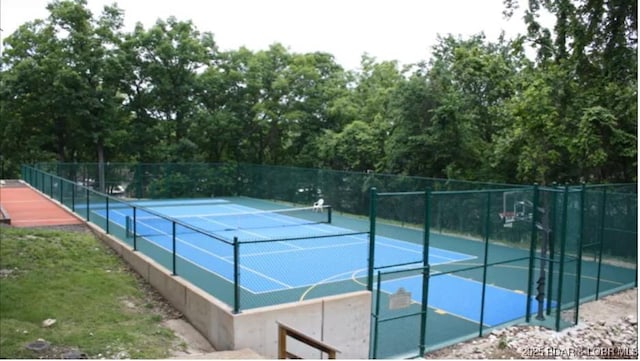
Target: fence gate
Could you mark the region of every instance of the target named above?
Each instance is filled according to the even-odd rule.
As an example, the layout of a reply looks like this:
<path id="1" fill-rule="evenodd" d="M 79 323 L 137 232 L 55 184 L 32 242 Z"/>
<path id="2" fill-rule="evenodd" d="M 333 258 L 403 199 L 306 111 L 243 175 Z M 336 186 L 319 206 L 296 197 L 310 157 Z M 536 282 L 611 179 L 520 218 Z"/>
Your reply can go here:
<path id="1" fill-rule="evenodd" d="M 423 356 L 425 349 L 426 317 L 427 307 L 426 297 L 428 290 L 429 266 L 408 269 L 384 270 L 377 270 L 375 288 L 373 293 L 372 324 L 372 333 L 370 355 L 371 359 L 401 357 L 406 358 Z M 411 352 L 407 354 L 407 350 L 415 350 L 415 354 Z M 415 299 L 422 300 L 419 304 Z"/>
<path id="2" fill-rule="evenodd" d="M 430 194 L 428 191 L 414 192 L 377 193 L 374 187 L 370 193 L 371 208 L 370 213 L 372 227 L 370 231 L 369 288 L 372 292 L 372 321 L 370 358 L 422 357 L 425 349 L 426 321 L 429 268 L 427 264 L 428 248 L 428 212 Z M 409 240 L 416 246 L 406 253 L 406 248 L 392 242 L 393 238 Z M 377 222 L 378 218 L 384 222 Z M 395 254 L 394 249 L 400 251 Z"/>

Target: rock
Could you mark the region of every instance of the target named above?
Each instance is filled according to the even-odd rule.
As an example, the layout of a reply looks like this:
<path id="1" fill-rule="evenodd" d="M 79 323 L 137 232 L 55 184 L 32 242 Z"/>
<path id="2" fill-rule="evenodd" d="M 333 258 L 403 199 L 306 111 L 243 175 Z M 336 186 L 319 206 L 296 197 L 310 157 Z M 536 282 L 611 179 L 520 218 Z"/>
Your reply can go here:
<path id="1" fill-rule="evenodd" d="M 514 326 L 498 330 L 493 330 L 484 337 L 476 338 L 455 346 L 450 350 L 437 351 L 425 355 L 427 359 L 484 359 L 489 358 L 542 359 L 580 359 L 609 358 L 613 356 L 637 356 L 638 342 L 637 315 L 632 313 L 637 309 L 637 288 L 611 297 L 622 297 L 622 301 L 611 298 L 595 301 L 593 305 L 586 304 L 582 306 L 586 310 L 580 313 L 580 323 L 576 326 L 557 332 L 550 330 L 538 325 L 530 325 Z M 596 353 L 606 349 L 621 353 L 617 355 L 600 355 Z M 625 351 L 630 355 L 622 355 Z"/>
<path id="2" fill-rule="evenodd" d="M 50 343 L 42 339 L 39 339 L 26 345 L 25 348 L 32 351 L 41 352 L 46 350 L 50 348 Z"/>
<path id="3" fill-rule="evenodd" d="M 73 350 L 63 354 L 62 357 L 64 359 L 88 359 L 88 355 L 78 350 Z"/>
<path id="4" fill-rule="evenodd" d="M 637 320 L 637 316 L 635 317 L 631 315 L 629 315 L 625 317 L 625 320 L 628 324 L 633 325 L 637 325 L 638 321 Z"/>
<path id="5" fill-rule="evenodd" d="M 115 356 L 116 359 L 129 359 L 130 357 L 129 353 L 125 351 L 119 351 Z"/>

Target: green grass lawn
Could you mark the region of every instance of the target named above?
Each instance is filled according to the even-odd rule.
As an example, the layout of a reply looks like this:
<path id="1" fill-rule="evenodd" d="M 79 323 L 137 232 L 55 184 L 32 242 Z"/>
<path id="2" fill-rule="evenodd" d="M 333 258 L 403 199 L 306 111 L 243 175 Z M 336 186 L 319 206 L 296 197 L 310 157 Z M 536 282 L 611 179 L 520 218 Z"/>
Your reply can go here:
<path id="1" fill-rule="evenodd" d="M 59 358 L 68 351 L 75 350 L 85 353 L 89 358 L 138 358 L 153 359 L 169 357 L 172 349 L 180 346 L 174 332 L 161 325 L 165 316 L 138 277 L 134 276 L 122 260 L 90 233 L 35 229 L 18 229 L 0 226 L 0 358 Z M 47 351 L 36 352 L 26 349 L 26 345 L 41 338 L 52 345 Z M 47 319 L 56 319 L 51 327 L 44 327 L 42 323 Z"/>

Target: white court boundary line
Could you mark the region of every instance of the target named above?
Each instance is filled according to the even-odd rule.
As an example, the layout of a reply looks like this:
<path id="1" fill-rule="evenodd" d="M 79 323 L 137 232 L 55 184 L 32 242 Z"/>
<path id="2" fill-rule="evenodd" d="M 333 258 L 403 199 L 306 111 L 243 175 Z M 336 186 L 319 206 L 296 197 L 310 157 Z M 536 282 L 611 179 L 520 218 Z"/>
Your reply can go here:
<path id="1" fill-rule="evenodd" d="M 353 279 L 362 269 L 346 271 L 317 282 L 293 286 L 250 267 L 240 264 L 240 268 L 249 272 L 274 284 L 281 284 L 283 288 L 270 289 L 263 291 L 257 291 L 249 286 L 240 286 L 248 292 L 257 295 L 291 289 L 309 287 L 304 296 L 312 289 L 346 274 L 351 274 Z M 336 248 L 337 249 L 365 244 L 369 242 L 368 238 L 362 239 L 363 235 L 352 235 L 342 236 L 336 233 L 336 237 L 344 237 L 356 239 L 356 242 L 332 244 L 308 248 L 292 245 L 290 241 L 279 241 L 273 242 L 287 245 L 289 249 L 243 254 L 242 257 L 259 257 L 267 255 L 314 251 L 320 249 Z M 404 246 L 414 244 L 388 237 L 380 236 L 384 241 L 375 243 L 379 246 L 388 247 L 411 253 L 422 254 L 418 249 L 422 245 L 416 245 L 415 249 Z M 433 264 L 438 265 L 470 260 L 478 257 L 453 251 L 432 247 L 445 253 L 459 255 L 465 258 L 459 259 L 430 253 L 430 257 L 443 259 L 447 261 Z M 233 265 L 233 256 L 224 256 L 218 255 L 181 238 L 176 235 L 176 240 L 191 248 L 195 249 L 203 253 Z M 329 227 L 341 230 L 349 231 L 341 227 L 319 224 L 303 224 L 299 227 L 310 228 L 316 231 L 328 234 L 335 233 L 325 228 Z M 298 223 L 287 219 L 287 215 L 267 212 L 259 216 L 269 219 L 294 225 Z M 249 207 L 227 203 L 223 203 L 215 206 L 227 209 L 245 212 Z M 180 255 L 181 258 L 210 273 L 215 274 L 233 284 L 232 280 L 212 270 L 206 268 Z M 268 237 L 249 231 L 241 229 L 237 230 L 263 239 L 268 239 Z M 171 235 L 150 225 L 144 225 L 157 231 L 170 239 Z M 155 242 L 153 243 L 170 253 L 173 251 Z M 209 222 L 227 226 L 227 224 L 207 219 L 203 219 Z M 392 244 L 388 242 L 399 242 L 403 245 Z M 114 211 L 114 212 L 126 217 L 122 212 Z M 348 277 L 337 281 L 348 280 Z"/>

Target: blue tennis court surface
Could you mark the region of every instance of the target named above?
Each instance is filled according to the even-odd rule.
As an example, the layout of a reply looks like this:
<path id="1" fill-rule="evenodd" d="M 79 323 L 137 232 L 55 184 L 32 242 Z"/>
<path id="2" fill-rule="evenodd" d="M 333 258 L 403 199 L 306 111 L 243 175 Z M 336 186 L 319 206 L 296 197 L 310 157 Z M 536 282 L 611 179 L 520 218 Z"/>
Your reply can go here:
<path id="1" fill-rule="evenodd" d="M 177 219 L 213 233 L 221 239 L 216 239 L 181 226 L 176 226 L 176 255 L 232 282 L 233 278 L 233 247 L 221 240 L 229 241 L 238 236 L 240 242 L 250 239 L 253 243 L 240 244 L 240 257 L 242 288 L 252 293 L 263 293 L 312 286 L 319 284 L 354 279 L 366 276 L 369 235 L 323 223 L 317 223 L 312 219 L 281 213 L 266 212 L 221 200 L 214 201 L 193 201 L 170 203 L 163 201 L 139 201 L 136 205 L 145 207 L 156 213 Z M 376 239 L 376 265 L 384 265 L 421 262 L 423 254 L 422 245 L 379 236 Z M 136 234 L 171 253 L 173 245 L 172 238 L 173 231 L 171 222 L 139 209 L 136 213 Z M 430 251 L 430 264 L 434 265 L 473 259 L 474 256 L 432 247 Z M 125 227 L 127 220 L 133 217 L 133 208 L 120 207 L 109 209 L 110 221 Z M 323 238 L 287 240 L 316 234 Z M 92 212 L 106 218 L 106 210 L 102 209 Z M 284 239 L 276 242 L 262 242 L 274 239 Z M 310 270 L 304 272 L 290 270 Z"/>
<path id="2" fill-rule="evenodd" d="M 352 280 L 366 277 L 369 235 L 324 223 L 328 214 L 307 209 L 279 212 L 264 211 L 223 200 L 190 200 L 173 202 L 161 201 L 139 201 L 137 205 L 150 209 L 154 215 L 138 208 L 135 222 L 136 234 L 170 253 L 173 246 L 173 229 L 172 222 L 157 216 L 158 214 L 172 218 L 215 234 L 211 237 L 180 225 L 176 226 L 176 253 L 179 257 L 232 283 L 234 255 L 231 242 L 236 236 L 241 243 L 239 260 L 242 289 L 253 294 L 262 294 L 292 289 L 309 288 L 322 284 Z M 480 323 L 481 298 L 482 282 L 449 274 L 430 276 L 428 305 L 439 312 L 449 314 L 471 322 Z M 524 317 L 526 294 L 487 284 L 483 325 L 490 327 Z M 423 249 L 422 245 L 377 235 L 376 240 L 375 261 L 376 267 L 391 265 L 415 265 L 422 262 Z M 420 303 L 422 298 L 422 278 L 412 277 L 383 281 L 382 292 L 392 294 L 401 287 L 410 292 L 413 302 Z M 434 266 L 475 259 L 475 256 L 434 247 L 429 247 L 429 265 Z M 127 224 L 133 217 L 133 208 L 122 207 L 108 210 L 110 221 L 129 228 Z M 92 212 L 106 218 L 106 210 L 102 209 Z M 532 312 L 537 312 L 537 302 L 532 302 Z M 317 238 L 303 238 L 310 235 L 321 236 Z"/>
<path id="3" fill-rule="evenodd" d="M 131 207 L 109 207 L 109 220 L 123 227 L 157 247 L 167 254 L 171 254 L 174 246 L 178 257 L 233 284 L 234 280 L 234 253 L 233 241 L 236 236 L 239 241 L 240 288 L 245 292 L 258 295 L 297 289 L 310 290 L 317 286 L 350 281 L 363 284 L 367 277 L 369 246 L 369 234 L 335 226 L 329 223 L 328 210 L 305 209 L 265 211 L 219 199 L 213 200 L 137 201 L 136 216 Z M 448 274 L 430 276 L 428 306 L 439 313 L 491 327 L 521 318 L 525 315 L 526 296 L 523 292 L 490 285 L 485 286 L 485 311 L 480 321 L 482 283 L 472 279 Z M 375 245 L 375 267 L 396 270 L 415 267 L 422 264 L 423 245 L 377 235 Z M 412 302 L 419 304 L 422 298 L 422 276 L 382 281 L 381 291 L 390 295 L 402 288 L 411 293 Z M 476 256 L 430 246 L 428 263 L 431 267 L 476 259 Z M 105 218 L 107 214 L 105 209 L 96 209 L 91 212 Z M 168 217 L 193 227 L 197 230 L 172 222 L 162 217 Z M 532 312 L 537 312 L 537 302 L 531 302 Z M 206 230 L 210 235 L 196 231 Z"/>
<path id="4" fill-rule="evenodd" d="M 310 289 L 318 285 L 352 280 L 358 282 L 366 277 L 369 242 L 369 234 L 338 227 L 329 223 L 328 212 L 308 209 L 277 211 L 264 211 L 220 199 L 216 200 L 152 201 L 139 201 L 135 204 L 151 210 L 138 209 L 133 223 L 133 209 L 124 207 L 109 210 L 110 220 L 127 228 L 135 227 L 136 234 L 168 252 L 172 252 L 174 231 L 176 235 L 175 251 L 179 257 L 232 283 L 234 278 L 234 249 L 230 244 L 236 236 L 241 244 L 239 255 L 241 289 L 254 295 L 297 289 Z M 525 314 L 526 296 L 523 292 L 490 285 L 485 287 L 485 311 L 480 321 L 482 282 L 450 274 L 432 274 L 429 280 L 428 306 L 442 314 L 448 314 L 464 320 L 491 327 L 522 318 Z M 375 268 L 396 265 L 393 269 L 410 268 L 422 263 L 423 253 L 422 245 L 377 235 L 375 245 Z M 422 298 L 422 276 L 415 276 L 383 281 L 381 286 L 383 293 L 392 294 L 401 288 L 411 293 L 412 302 L 419 304 Z M 429 247 L 429 266 L 435 266 L 475 259 L 475 256 L 434 247 Z M 157 215 L 169 217 L 214 234 L 213 238 L 180 225 L 173 228 L 172 222 Z M 537 312 L 538 302 L 531 302 L 532 312 Z M 95 210 L 96 214 L 106 217 L 106 210 Z"/>
<path id="5" fill-rule="evenodd" d="M 434 274 L 429 279 L 428 306 L 441 312 L 445 312 L 476 323 L 480 323 L 481 305 L 481 297 L 476 297 L 482 293 L 482 283 L 474 280 L 448 274 L 440 275 Z M 482 322 L 484 326 L 491 327 L 521 318 L 525 316 L 526 294 L 521 292 L 486 284 L 485 297 L 485 310 Z M 390 294 L 396 292 L 400 287 L 411 294 L 412 301 L 419 304 L 422 299 L 422 277 L 418 276 L 386 281 L 382 283 L 382 290 Z M 538 303 L 534 300 L 531 304 L 532 312 L 536 313 L 538 309 Z"/>

